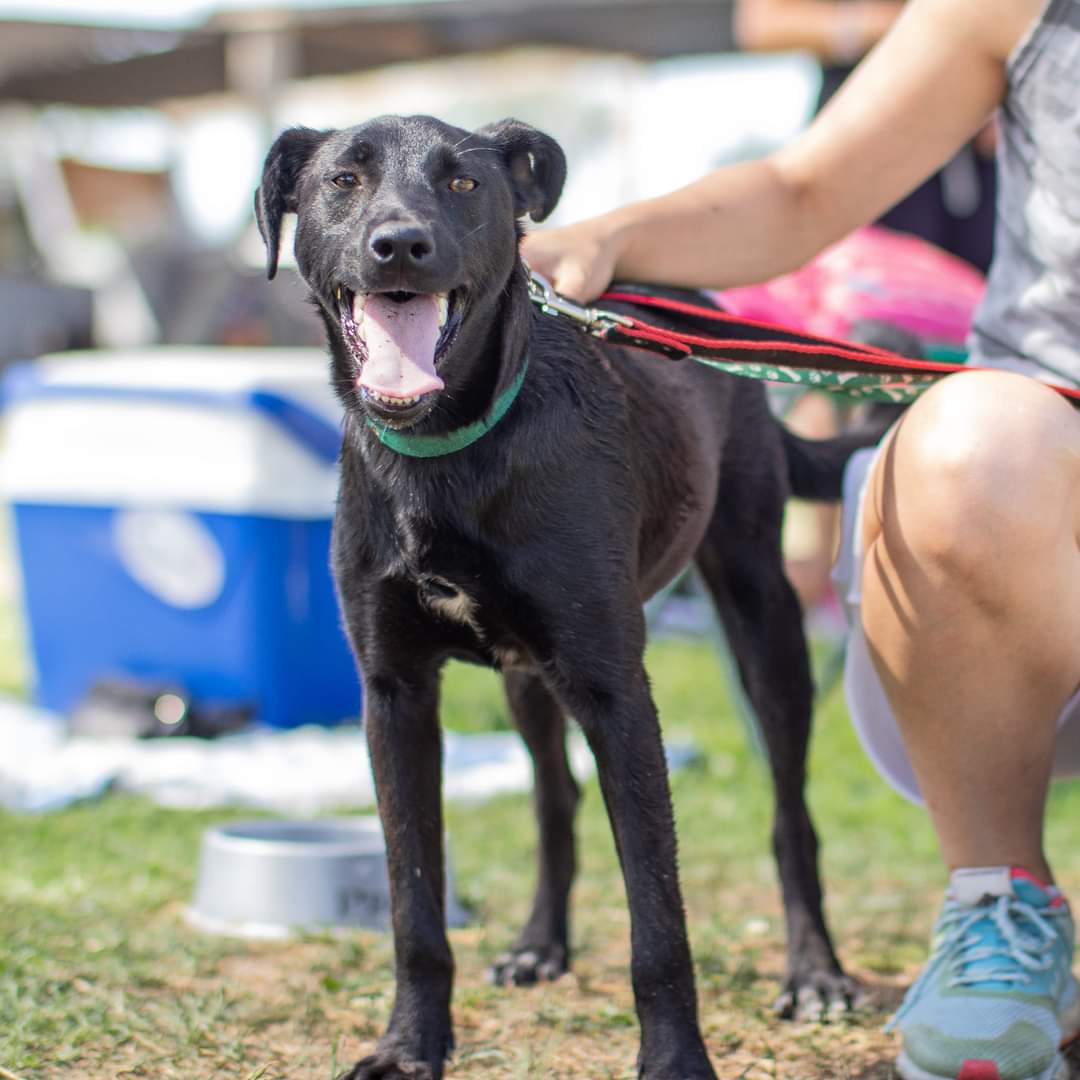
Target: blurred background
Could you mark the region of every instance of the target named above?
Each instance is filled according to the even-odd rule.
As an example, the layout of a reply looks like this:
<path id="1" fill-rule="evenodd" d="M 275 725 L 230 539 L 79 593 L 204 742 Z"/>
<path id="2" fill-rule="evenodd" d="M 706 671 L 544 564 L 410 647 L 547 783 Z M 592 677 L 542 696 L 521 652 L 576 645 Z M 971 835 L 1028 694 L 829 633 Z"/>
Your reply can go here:
<path id="1" fill-rule="evenodd" d="M 261 280 L 262 253 L 252 222 L 251 195 L 272 135 L 289 123 L 340 127 L 383 113 L 429 113 L 467 128 L 514 115 L 559 138 L 570 160 L 569 185 L 554 220 L 570 220 L 686 181 L 719 162 L 762 153 L 789 137 L 811 113 L 819 72 L 809 55 L 746 56 L 734 54 L 730 0 L 550 0 L 542 6 L 507 0 L 445 0 L 390 3 L 323 0 L 107 0 L 101 3 L 56 0 L 4 1 L 0 9 L 0 359 L 12 360 L 72 346 L 117 347 L 163 343 L 273 345 L 318 343 L 317 328 L 296 285 L 268 290 Z"/>
<path id="2" fill-rule="evenodd" d="M 569 179 L 553 222 L 573 220 L 687 182 L 717 164 L 765 153 L 798 132 L 813 110 L 821 75 L 810 52 L 739 53 L 735 48 L 736 15 L 729 0 L 422 0 L 400 3 L 321 0 L 0 0 L 0 394 L 3 400 L 2 490 L 13 509 L 15 552 L 0 577 L 9 600 L 22 593 L 29 650 L 1 649 L 0 679 L 58 714 L 69 715 L 95 696 L 113 710 L 169 691 L 237 720 L 253 716 L 279 726 L 332 722 L 358 711 L 355 675 L 340 632 L 326 565 L 339 412 L 326 384 L 320 327 L 283 242 L 283 272 L 270 287 L 251 206 L 263 158 L 275 134 L 288 125 L 345 126 L 385 113 L 428 113 L 469 129 L 512 115 L 553 134 L 568 153 Z M 307 682 L 286 672 L 305 667 L 301 643 L 319 641 Z"/>

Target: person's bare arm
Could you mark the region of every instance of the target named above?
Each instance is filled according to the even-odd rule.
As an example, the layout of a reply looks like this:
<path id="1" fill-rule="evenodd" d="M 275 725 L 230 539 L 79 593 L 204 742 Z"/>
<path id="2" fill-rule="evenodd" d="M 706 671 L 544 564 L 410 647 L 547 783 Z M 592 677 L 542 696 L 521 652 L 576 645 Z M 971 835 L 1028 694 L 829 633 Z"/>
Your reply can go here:
<path id="1" fill-rule="evenodd" d="M 980 128 L 1004 95 L 1006 56 L 1041 9 L 1042 0 L 911 0 L 893 28 L 813 124 L 787 147 L 765 159 L 723 168 L 684 188 L 563 229 L 535 233 L 527 237 L 522 250 L 531 266 L 551 279 L 557 289 L 581 301 L 601 293 L 612 277 L 691 287 L 721 288 L 761 281 L 800 266 L 820 250 L 861 224 L 874 220 L 944 162 Z"/>
<path id="2" fill-rule="evenodd" d="M 735 36 L 740 48 L 760 51 L 805 50 L 827 63 L 852 63 L 863 55 L 884 36 L 903 8 L 900 0 L 737 0 L 734 16 Z"/>

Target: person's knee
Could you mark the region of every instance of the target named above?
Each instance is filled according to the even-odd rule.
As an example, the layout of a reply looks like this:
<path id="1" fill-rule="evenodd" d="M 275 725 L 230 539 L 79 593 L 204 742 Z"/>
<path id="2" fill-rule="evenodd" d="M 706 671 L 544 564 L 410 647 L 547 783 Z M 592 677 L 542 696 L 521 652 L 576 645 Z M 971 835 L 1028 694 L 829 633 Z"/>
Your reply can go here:
<path id="1" fill-rule="evenodd" d="M 907 413 L 884 452 L 875 477 L 873 512 L 869 515 L 876 534 L 883 536 L 899 566 L 909 561 L 966 576 L 998 574 L 1004 561 L 1036 554 L 1070 519 L 1055 512 L 1072 497 L 1080 474 L 1080 418 L 1052 391 L 1020 376 L 996 373 L 969 373 L 937 384 Z"/>

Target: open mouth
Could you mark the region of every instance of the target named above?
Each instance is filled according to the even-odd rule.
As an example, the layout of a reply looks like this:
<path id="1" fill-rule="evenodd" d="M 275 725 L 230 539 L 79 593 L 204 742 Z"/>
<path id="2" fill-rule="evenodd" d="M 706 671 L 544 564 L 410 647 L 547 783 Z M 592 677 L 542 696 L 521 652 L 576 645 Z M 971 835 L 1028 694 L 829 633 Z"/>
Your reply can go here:
<path id="1" fill-rule="evenodd" d="M 440 363 L 452 345 L 461 322 L 463 304 L 457 291 L 446 293 L 415 293 L 401 290 L 386 292 L 354 292 L 342 286 L 337 291 L 343 337 L 356 365 L 356 385 L 366 406 L 389 423 L 414 421 L 425 411 L 444 384 L 439 372 Z"/>

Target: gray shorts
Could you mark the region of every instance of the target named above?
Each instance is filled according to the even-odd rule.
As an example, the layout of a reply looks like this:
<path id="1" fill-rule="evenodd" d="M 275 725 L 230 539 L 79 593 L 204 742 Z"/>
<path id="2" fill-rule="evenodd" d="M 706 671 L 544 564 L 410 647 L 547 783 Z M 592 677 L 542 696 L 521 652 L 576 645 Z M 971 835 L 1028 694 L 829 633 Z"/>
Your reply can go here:
<path id="1" fill-rule="evenodd" d="M 916 803 L 924 802 L 896 721 L 872 662 L 862 627 L 860 610 L 864 551 L 860 531 L 863 501 L 868 481 L 880 447 L 857 450 L 847 465 L 844 479 L 842 537 L 840 550 L 833 571 L 833 580 L 848 619 L 849 631 L 844 677 L 845 694 L 851 719 L 864 749 L 884 779 L 903 796 Z M 1059 719 L 1053 771 L 1054 779 L 1080 775 L 1080 693 L 1079 689 L 1066 705 Z"/>

